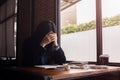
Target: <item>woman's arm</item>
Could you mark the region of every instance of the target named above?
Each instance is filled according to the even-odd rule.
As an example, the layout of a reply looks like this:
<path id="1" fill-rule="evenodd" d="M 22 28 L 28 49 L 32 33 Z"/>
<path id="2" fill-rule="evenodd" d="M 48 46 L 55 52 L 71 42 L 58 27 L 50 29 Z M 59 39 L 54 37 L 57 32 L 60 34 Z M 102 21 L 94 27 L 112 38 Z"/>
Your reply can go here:
<path id="1" fill-rule="evenodd" d="M 66 58 L 64 52 L 61 47 L 56 47 L 55 49 L 53 59 L 54 57 L 55 64 L 62 64 L 66 62 Z"/>

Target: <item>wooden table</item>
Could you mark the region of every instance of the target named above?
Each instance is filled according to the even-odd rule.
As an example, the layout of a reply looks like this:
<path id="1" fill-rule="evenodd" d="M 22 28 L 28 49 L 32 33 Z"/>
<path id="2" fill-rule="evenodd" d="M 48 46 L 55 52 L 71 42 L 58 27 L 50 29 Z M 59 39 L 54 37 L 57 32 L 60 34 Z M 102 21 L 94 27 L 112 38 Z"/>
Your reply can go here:
<path id="1" fill-rule="evenodd" d="M 7 69 L 6 68 L 7 75 L 9 72 L 12 76 L 13 74 L 15 78 L 16 75 L 16 78 L 12 80 L 35 80 L 33 79 L 38 80 L 59 80 L 57 79 L 62 80 L 101 80 L 101 76 L 102 77 L 107 78 L 108 79 L 104 79 L 102 78 L 102 80 L 120 80 L 120 67 L 110 67 L 110 66 L 106 69 L 86 69 L 88 70 L 80 69 L 71 69 L 68 71 L 67 71 L 63 69 L 61 69 L 49 70 L 37 67 L 14 67 Z M 111 74 L 112 74 L 114 73 L 117 75 L 113 76 L 113 74 L 111 77 Z M 112 77 L 114 79 L 109 78 Z M 110 75 L 108 75 L 109 73 Z"/>

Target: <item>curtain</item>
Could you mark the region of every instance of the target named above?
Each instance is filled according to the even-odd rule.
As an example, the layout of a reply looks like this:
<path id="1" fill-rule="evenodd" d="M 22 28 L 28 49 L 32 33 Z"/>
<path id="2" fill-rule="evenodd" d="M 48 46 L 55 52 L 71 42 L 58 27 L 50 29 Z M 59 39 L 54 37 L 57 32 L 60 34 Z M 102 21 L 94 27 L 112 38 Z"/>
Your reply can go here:
<path id="1" fill-rule="evenodd" d="M 17 0 L 7 0 L 4 4 L 0 6 L 0 58 L 3 57 L 7 58 L 11 57 L 9 58 L 15 57 L 15 52 L 14 37 L 14 30 L 15 24 L 14 26 L 15 22 L 15 1 Z"/>

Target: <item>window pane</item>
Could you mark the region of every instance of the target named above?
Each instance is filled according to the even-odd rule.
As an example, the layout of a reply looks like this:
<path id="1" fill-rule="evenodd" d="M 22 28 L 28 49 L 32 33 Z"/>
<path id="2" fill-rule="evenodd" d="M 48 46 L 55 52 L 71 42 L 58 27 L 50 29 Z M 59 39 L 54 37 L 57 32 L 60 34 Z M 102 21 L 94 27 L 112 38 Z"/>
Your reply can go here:
<path id="1" fill-rule="evenodd" d="M 6 42 L 5 37 L 5 23 L 1 23 L 3 24 L 0 24 L 0 57 L 5 57 L 7 55 L 5 54 L 4 54 L 6 50 L 5 46 L 6 48 L 6 44 L 5 40 Z"/>
<path id="2" fill-rule="evenodd" d="M 8 17 L 14 14 L 15 12 L 15 0 L 8 0 L 7 3 L 7 17 Z"/>
<path id="3" fill-rule="evenodd" d="M 102 22 L 103 32 L 103 54 L 109 54 L 110 58 L 109 59 L 110 62 L 120 62 L 120 0 L 102 0 L 102 20 L 103 24 Z"/>
<path id="4" fill-rule="evenodd" d="M 96 61 L 96 28 L 95 30 L 96 24 L 96 18 L 95 0 L 61 0 L 61 6 L 60 10 L 61 18 L 61 46 L 63 49 L 67 58 L 67 60 L 80 61 Z"/>
<path id="5" fill-rule="evenodd" d="M 2 21 L 6 18 L 5 13 L 6 4 L 3 4 L 0 8 L 0 21 Z"/>
<path id="6" fill-rule="evenodd" d="M 14 46 L 14 17 L 10 19 L 6 22 L 6 28 L 7 42 L 7 57 L 15 57 Z"/>
<path id="7" fill-rule="evenodd" d="M 16 51 L 16 33 L 15 35 L 16 31 L 16 23 L 15 25 L 16 19 L 15 21 L 16 17 L 15 10 L 17 10 L 17 6 L 16 8 L 17 4 L 17 0 L 7 0 L 0 8 L 0 25 L 1 29 L 0 32 L 1 30 L 0 34 L 1 32 L 0 38 L 1 36 L 0 43 L 0 50 L 1 48 L 0 53 L 1 51 L 0 55 L 0 59 L 1 57 L 5 59 L 6 57 L 6 59 L 10 57 L 11 59 L 12 57 L 12 59 L 16 57 L 16 53 L 15 55 Z"/>

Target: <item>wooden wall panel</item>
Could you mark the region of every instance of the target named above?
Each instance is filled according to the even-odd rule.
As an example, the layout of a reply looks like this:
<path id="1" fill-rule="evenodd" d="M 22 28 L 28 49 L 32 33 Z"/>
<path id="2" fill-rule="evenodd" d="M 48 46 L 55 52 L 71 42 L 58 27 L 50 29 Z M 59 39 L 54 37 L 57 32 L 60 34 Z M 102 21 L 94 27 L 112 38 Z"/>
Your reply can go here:
<path id="1" fill-rule="evenodd" d="M 56 7 L 55 8 L 56 4 L 56 0 L 18 0 L 18 9 L 17 24 L 17 50 L 16 48 L 17 54 L 17 64 L 20 66 L 22 62 L 22 47 L 24 40 L 30 36 L 34 31 L 40 22 L 46 20 L 50 20 L 55 21 L 56 15 L 56 9 L 55 11 Z"/>
<path id="2" fill-rule="evenodd" d="M 56 7 L 56 0 L 35 0 L 34 5 L 35 5 L 34 8 L 34 25 L 36 30 L 37 25 L 42 21 L 46 20 L 50 20 L 55 21 L 56 13 L 56 9 L 55 11 Z"/>
<path id="3" fill-rule="evenodd" d="M 33 0 L 18 0 L 18 5 L 17 20 L 17 38 L 16 49 L 16 53 L 17 65 L 21 65 L 22 63 L 22 49 L 24 40 L 30 36 L 31 34 L 31 1 Z"/>

